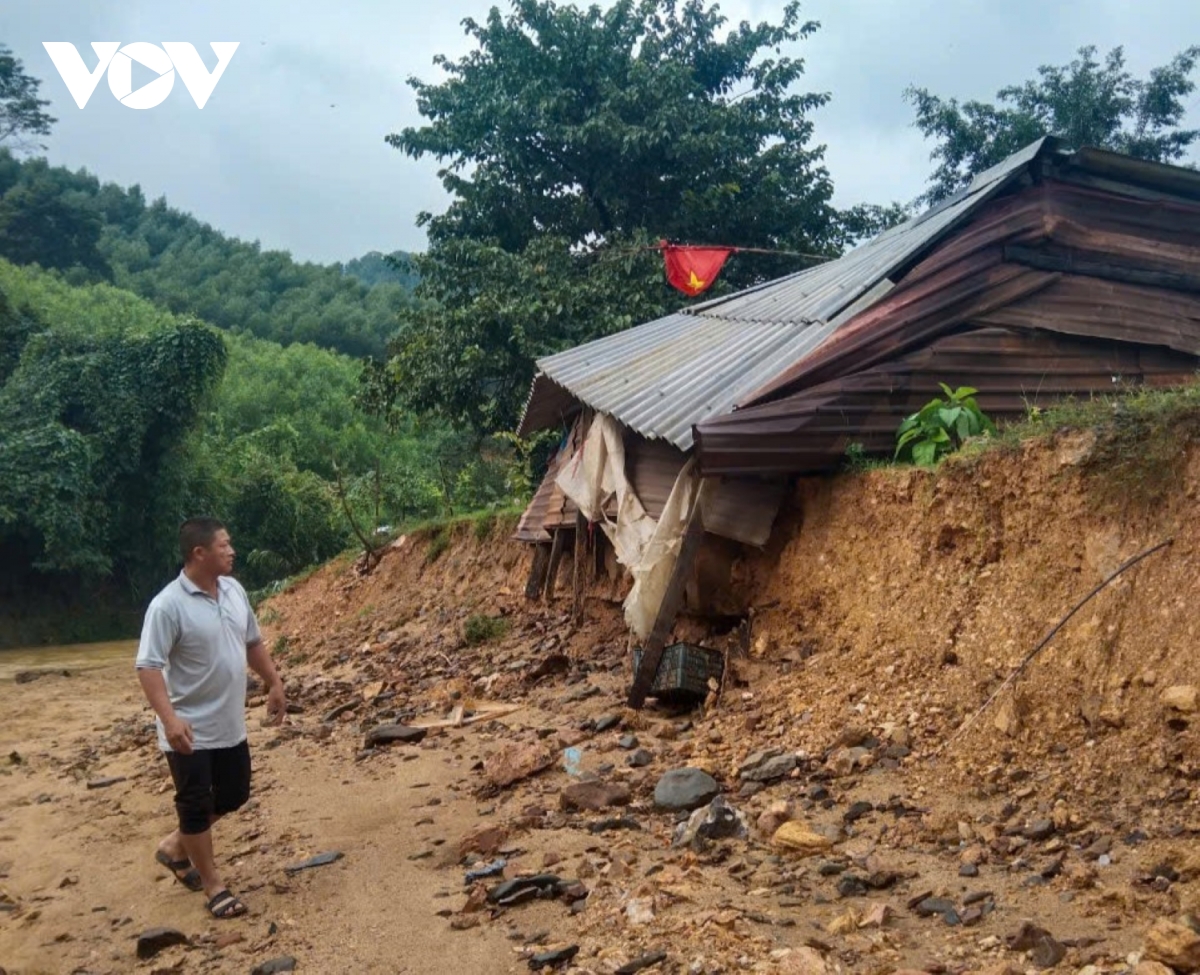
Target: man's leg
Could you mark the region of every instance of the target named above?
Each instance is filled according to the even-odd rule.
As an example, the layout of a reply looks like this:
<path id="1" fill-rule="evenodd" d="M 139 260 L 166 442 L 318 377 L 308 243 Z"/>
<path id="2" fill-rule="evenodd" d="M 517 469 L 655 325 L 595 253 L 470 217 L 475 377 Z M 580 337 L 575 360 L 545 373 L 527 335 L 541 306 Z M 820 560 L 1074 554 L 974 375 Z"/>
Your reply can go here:
<path id="1" fill-rule="evenodd" d="M 184 846 L 181 832 L 177 827 L 160 842 L 158 850 L 166 855 L 171 861 L 176 862 L 188 859 L 188 854 Z M 215 814 L 210 817 L 210 827 L 223 817 Z"/>
<path id="2" fill-rule="evenodd" d="M 188 755 L 168 753 L 168 760 L 176 788 L 175 803 L 179 821 L 177 832 L 180 846 L 199 874 L 204 891 L 210 899 L 224 888 L 216 869 L 212 848 L 211 827 L 216 817 L 213 783 L 213 752 L 201 750 Z"/>
<path id="3" fill-rule="evenodd" d="M 249 800 L 251 770 L 248 742 L 244 741 L 237 746 L 211 750 L 210 755 L 211 765 L 212 822 L 240 808 Z M 206 895 L 211 898 L 227 889 L 218 877 L 214 887 L 210 888 L 205 872 L 196 856 L 213 863 L 212 834 L 210 829 L 200 834 L 182 837 L 190 856 L 192 848 L 190 843 L 195 842 L 203 846 L 191 857 L 205 884 Z M 225 916 L 235 916 L 246 911 L 244 904 L 227 892 L 224 906 L 210 904 L 210 908 L 222 915 L 227 907 L 232 912 Z M 217 877 L 214 864 L 213 877 Z"/>

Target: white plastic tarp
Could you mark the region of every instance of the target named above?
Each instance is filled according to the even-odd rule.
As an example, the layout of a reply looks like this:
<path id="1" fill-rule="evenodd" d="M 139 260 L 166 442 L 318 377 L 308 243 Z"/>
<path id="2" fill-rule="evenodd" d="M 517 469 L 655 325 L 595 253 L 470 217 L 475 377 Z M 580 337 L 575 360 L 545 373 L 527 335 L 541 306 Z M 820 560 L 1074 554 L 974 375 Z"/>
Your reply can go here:
<path id="1" fill-rule="evenodd" d="M 621 427 L 607 414 L 596 414 L 582 447 L 563 465 L 555 483 L 573 500 L 588 520 L 599 524 L 613 545 L 618 561 L 629 569 L 635 582 L 624 604 L 626 623 L 640 640 L 649 636 L 676 560 L 699 485 L 694 459 L 690 459 L 680 472 L 658 521 L 648 515 L 625 475 L 625 451 Z M 616 517 L 613 521 L 604 511 L 613 498 L 616 502 Z"/>

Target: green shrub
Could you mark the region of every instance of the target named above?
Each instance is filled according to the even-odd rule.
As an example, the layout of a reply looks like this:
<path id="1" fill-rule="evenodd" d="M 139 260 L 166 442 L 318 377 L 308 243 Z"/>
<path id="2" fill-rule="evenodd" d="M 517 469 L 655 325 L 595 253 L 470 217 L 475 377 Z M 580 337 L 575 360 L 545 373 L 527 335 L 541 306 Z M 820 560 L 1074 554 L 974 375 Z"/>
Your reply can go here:
<path id="1" fill-rule="evenodd" d="M 468 645 L 475 646 L 502 638 L 508 631 L 510 627 L 510 621 L 502 617 L 490 617 L 485 615 L 477 614 L 468 618 L 464 625 L 464 638 Z"/>
<path id="2" fill-rule="evenodd" d="M 932 465 L 940 458 L 959 449 L 967 438 L 983 435 L 995 435 L 996 429 L 993 423 L 979 408 L 974 398 L 977 390 L 970 387 L 960 387 L 953 391 L 942 382 L 941 386 L 946 398 L 934 398 L 919 411 L 904 420 L 897 431 L 897 446 L 894 459 L 910 461 L 920 465 Z"/>

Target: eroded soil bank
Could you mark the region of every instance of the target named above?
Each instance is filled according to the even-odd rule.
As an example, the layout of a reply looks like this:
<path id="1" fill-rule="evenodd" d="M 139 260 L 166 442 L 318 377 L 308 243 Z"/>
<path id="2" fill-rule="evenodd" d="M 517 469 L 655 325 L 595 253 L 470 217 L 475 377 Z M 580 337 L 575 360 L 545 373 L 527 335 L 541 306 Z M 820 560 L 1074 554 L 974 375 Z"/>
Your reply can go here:
<path id="1" fill-rule="evenodd" d="M 255 907 L 250 920 L 218 925 L 150 860 L 155 836 L 169 827 L 169 790 L 131 674 L 123 670 L 3 686 L 3 751 L 21 754 L 4 777 L 0 859 L 12 908 L 0 920 L 0 963 L 13 971 L 244 971 L 275 955 L 294 955 L 298 971 L 527 972 L 534 955 L 565 947 L 564 970 L 865 972 L 1006 970 L 1131 971 L 1150 940 L 1150 954 L 1186 971 L 1200 940 L 1180 919 L 1200 911 L 1200 713 L 1196 713 L 1198 568 L 1200 457 L 1183 439 L 1164 470 L 1129 471 L 1081 433 L 946 464 L 936 473 L 884 470 L 801 483 L 768 551 L 734 558 L 719 600 L 744 623 L 683 619 L 676 633 L 729 651 L 725 683 L 699 711 L 622 710 L 629 679 L 619 577 L 590 581 L 582 621 L 572 621 L 569 558 L 551 604 L 524 599 L 529 554 L 498 531 L 457 530 L 448 545 L 421 535 L 402 540 L 368 576 L 334 563 L 272 601 L 261 614 L 301 710 L 283 730 L 257 728 L 261 705 L 251 700 L 261 784 L 255 807 L 230 823 L 222 845 L 233 879 Z M 730 807 L 716 837 L 673 846 L 684 813 L 662 809 L 664 774 L 692 768 L 680 806 L 710 798 L 705 771 Z M 1132 555 L 1167 538 L 1174 540 L 1094 598 L 978 721 L 953 738 L 1066 610 Z M 193 941 L 137 963 L 132 936 L 155 923 L 176 926 Z M 373 727 L 441 722 L 419 742 L 363 747 Z M 504 635 L 473 647 L 463 637 L 470 616 L 502 617 Z M 327 849 L 346 854 L 333 865 L 290 875 L 283 868 Z M 502 861 L 495 874 L 465 883 L 465 873 Z M 89 791 L 87 781 L 116 774 L 126 781 Z"/>

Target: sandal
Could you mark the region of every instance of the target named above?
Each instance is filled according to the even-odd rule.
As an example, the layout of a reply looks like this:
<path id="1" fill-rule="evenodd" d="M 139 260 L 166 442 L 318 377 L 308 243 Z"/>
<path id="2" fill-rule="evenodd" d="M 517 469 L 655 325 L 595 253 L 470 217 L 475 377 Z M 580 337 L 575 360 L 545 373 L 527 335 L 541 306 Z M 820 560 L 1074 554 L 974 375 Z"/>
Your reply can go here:
<path id="1" fill-rule="evenodd" d="M 206 908 L 214 918 L 221 919 L 235 918 L 247 913 L 249 908 L 227 889 L 219 892 L 207 902 Z"/>
<path id="2" fill-rule="evenodd" d="M 196 892 L 204 888 L 198 871 L 192 865 L 188 858 L 172 861 L 166 852 L 158 850 L 155 855 L 156 861 L 171 871 L 175 879 L 191 891 Z M 181 875 L 179 871 L 187 871 Z"/>

